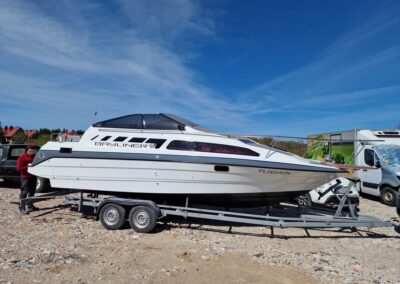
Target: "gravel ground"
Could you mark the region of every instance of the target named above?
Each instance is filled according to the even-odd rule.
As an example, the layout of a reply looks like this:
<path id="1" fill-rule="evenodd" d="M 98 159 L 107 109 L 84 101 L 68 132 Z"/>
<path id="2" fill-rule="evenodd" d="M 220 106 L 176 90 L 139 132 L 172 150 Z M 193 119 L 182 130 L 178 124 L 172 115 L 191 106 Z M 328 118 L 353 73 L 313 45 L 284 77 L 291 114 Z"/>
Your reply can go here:
<path id="1" fill-rule="evenodd" d="M 175 220 L 167 224 L 160 223 L 154 234 L 138 234 L 129 228 L 117 231 L 106 231 L 99 222 L 76 212 L 74 208 L 60 206 L 61 200 L 54 200 L 38 203 L 41 210 L 25 216 L 19 214 L 17 205 L 11 203 L 18 200 L 19 189 L 0 188 L 0 283 L 93 283 L 101 281 L 107 283 L 185 283 L 189 281 L 193 283 L 261 283 L 400 283 L 400 235 L 391 228 L 377 228 L 355 232 L 335 229 L 325 230 L 309 230 L 309 237 L 303 229 L 275 229 L 275 238 L 270 238 L 270 229 L 262 227 L 234 226 L 231 234 L 227 225 L 207 224 L 188 224 Z M 395 217 L 395 209 L 385 206 L 378 202 L 362 198 L 360 207 L 361 212 L 383 218 Z"/>

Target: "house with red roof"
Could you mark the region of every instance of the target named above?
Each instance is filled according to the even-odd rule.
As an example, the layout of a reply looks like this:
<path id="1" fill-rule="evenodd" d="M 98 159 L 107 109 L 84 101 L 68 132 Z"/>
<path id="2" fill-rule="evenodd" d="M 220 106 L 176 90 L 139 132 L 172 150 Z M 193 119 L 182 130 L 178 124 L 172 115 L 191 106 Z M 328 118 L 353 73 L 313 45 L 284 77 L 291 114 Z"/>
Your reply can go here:
<path id="1" fill-rule="evenodd" d="M 23 143 L 26 137 L 26 135 L 24 131 L 21 127 L 17 126 L 5 126 L 0 128 L 0 131 L 2 131 L 4 135 L 5 143 L 10 143 L 8 144 L 17 143 Z"/>
<path id="2" fill-rule="evenodd" d="M 28 139 L 32 138 L 32 136 L 38 131 L 33 129 L 31 130 L 25 130 L 25 134 Z"/>

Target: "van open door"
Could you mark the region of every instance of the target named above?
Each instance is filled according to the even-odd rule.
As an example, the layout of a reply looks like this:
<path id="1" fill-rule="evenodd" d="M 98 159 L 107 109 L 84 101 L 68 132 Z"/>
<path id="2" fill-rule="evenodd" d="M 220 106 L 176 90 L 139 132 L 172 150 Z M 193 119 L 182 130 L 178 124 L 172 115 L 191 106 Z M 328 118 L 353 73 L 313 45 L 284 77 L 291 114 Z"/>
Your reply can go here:
<path id="1" fill-rule="evenodd" d="M 361 156 L 363 157 L 360 160 L 363 166 L 371 167 L 371 169 L 364 169 L 360 170 L 359 175 L 361 182 L 361 192 L 369 194 L 379 196 L 379 186 L 382 180 L 382 171 L 380 165 L 380 161 L 379 157 L 372 147 L 367 145 L 362 151 Z"/>

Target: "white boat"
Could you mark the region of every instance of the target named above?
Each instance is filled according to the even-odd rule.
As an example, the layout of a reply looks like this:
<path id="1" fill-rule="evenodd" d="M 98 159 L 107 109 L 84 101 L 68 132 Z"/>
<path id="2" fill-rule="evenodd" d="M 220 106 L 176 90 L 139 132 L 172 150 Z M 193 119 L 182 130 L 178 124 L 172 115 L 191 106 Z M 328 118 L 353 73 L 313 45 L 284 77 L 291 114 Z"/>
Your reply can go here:
<path id="1" fill-rule="evenodd" d="M 259 144 L 249 139 L 234 138 L 207 130 L 194 123 L 170 114 L 134 114 L 96 123 L 89 127 L 79 142 L 48 142 L 41 148 L 29 169 L 31 174 L 49 179 L 52 187 L 74 189 L 86 192 L 98 192 L 116 195 L 125 195 L 145 197 L 153 200 L 174 199 L 190 195 L 191 199 L 209 203 L 219 202 L 230 203 L 273 203 L 290 200 L 330 181 L 345 172 L 336 168 L 310 161 L 290 153 Z"/>

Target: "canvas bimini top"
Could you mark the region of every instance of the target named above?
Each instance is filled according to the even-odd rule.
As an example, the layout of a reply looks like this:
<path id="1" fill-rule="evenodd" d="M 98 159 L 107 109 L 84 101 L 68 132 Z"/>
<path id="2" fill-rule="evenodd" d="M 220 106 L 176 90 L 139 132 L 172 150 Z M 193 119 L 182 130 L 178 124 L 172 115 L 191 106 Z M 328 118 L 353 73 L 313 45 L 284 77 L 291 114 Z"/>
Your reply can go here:
<path id="1" fill-rule="evenodd" d="M 185 126 L 189 126 L 193 128 L 203 128 L 195 123 L 180 117 L 171 114 L 161 113 L 158 114 L 136 114 L 128 115 L 99 122 L 93 124 L 94 127 L 117 128 L 140 129 L 167 130 L 185 130 Z"/>

